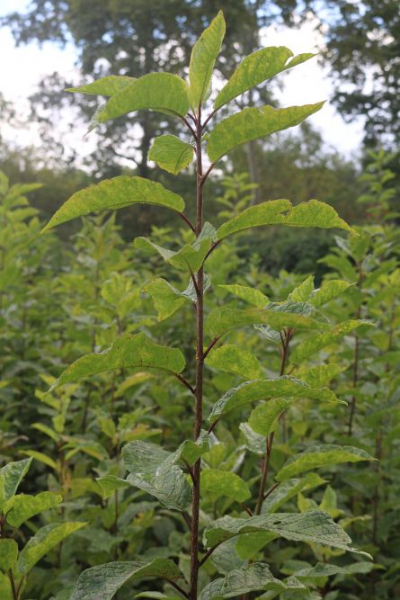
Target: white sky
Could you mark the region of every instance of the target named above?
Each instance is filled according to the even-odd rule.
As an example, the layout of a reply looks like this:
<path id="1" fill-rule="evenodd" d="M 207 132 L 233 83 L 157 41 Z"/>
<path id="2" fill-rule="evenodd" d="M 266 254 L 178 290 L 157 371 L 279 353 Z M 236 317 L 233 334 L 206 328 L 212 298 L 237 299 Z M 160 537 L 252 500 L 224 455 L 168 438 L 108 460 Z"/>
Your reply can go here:
<path id="1" fill-rule="evenodd" d="M 45 43 L 41 48 L 34 43 L 16 49 L 10 30 L 4 27 L 0 32 L 0 91 L 6 99 L 12 101 L 21 113 L 27 114 L 27 97 L 35 91 L 37 83 L 45 75 L 57 71 L 79 83 L 79 73 L 75 67 L 76 53 L 72 44 L 62 49 L 55 44 Z M 348 157 L 357 153 L 362 139 L 362 123 L 361 119 L 349 124 L 345 122 L 329 102 L 333 92 L 328 70 L 322 67 L 315 58 L 289 71 L 283 80 L 283 90 L 277 90 L 276 94 L 281 102 L 282 106 L 311 103 L 325 99 L 329 101 L 321 111 L 309 119 L 322 133 L 326 143 L 336 148 Z M 285 45 L 295 53 L 318 51 L 318 47 L 322 44 L 322 38 L 314 32 L 311 24 L 307 24 L 295 29 L 271 27 L 264 32 L 262 39 L 264 46 Z M 96 141 L 96 133 L 83 140 L 85 130 L 78 127 L 73 135 L 66 133 L 69 121 L 73 122 L 73 115 L 66 114 L 66 122 L 57 125 L 64 142 L 79 148 L 80 154 L 89 154 Z M 37 144 L 37 132 L 34 126 L 21 130 L 16 130 L 6 126 L 2 134 L 10 141 L 28 145 Z M 0 16 L 15 10 L 22 10 L 29 5 L 29 0 L 0 0 Z"/>

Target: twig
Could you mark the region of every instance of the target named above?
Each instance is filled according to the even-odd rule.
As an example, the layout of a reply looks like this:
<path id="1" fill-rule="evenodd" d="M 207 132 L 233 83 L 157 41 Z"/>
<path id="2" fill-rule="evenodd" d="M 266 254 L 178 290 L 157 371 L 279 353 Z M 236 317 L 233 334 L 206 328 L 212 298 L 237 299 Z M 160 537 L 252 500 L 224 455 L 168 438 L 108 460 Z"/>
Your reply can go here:
<path id="1" fill-rule="evenodd" d="M 217 337 L 213 339 L 213 340 L 209 345 L 205 351 L 203 355 L 204 359 L 206 359 L 206 358 L 210 352 L 218 342 L 220 340 L 221 336 L 217 336 Z"/>
<path id="2" fill-rule="evenodd" d="M 175 372 L 175 377 L 186 387 L 190 390 L 193 395 L 195 395 L 195 390 L 191 384 L 187 381 L 185 377 L 180 374 L 176 373 Z"/>
<path id="3" fill-rule="evenodd" d="M 280 482 L 278 482 L 272 486 L 265 494 L 263 498 L 264 502 L 265 500 L 265 499 L 269 497 L 269 495 L 271 495 L 280 484 Z"/>
<path id="4" fill-rule="evenodd" d="M 182 213 L 178 211 L 176 211 L 177 213 L 184 221 L 195 234 L 195 228 L 193 224 L 191 222 L 187 216 Z"/>
<path id="5" fill-rule="evenodd" d="M 214 552 L 223 542 L 222 541 L 220 542 L 208 550 L 207 552 L 202 558 L 199 563 L 199 567 L 201 567 L 208 559 Z"/>
<path id="6" fill-rule="evenodd" d="M 178 591 L 186 598 L 189 598 L 189 596 L 187 592 L 180 586 L 172 580 L 168 579 L 169 578 L 164 578 L 164 580 L 168 582 L 171 585 Z"/>
<path id="7" fill-rule="evenodd" d="M 214 242 L 207 253 L 204 259 L 202 264 L 206 263 L 205 262 L 209 257 L 212 253 L 218 246 L 221 242 L 223 240 L 219 240 L 215 242 Z"/>

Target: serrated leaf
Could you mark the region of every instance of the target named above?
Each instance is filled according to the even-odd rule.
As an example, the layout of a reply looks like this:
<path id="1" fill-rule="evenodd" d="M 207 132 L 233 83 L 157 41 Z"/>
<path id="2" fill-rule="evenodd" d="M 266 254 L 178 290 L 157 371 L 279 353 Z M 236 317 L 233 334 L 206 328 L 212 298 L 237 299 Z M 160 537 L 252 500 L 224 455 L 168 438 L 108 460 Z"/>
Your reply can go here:
<path id="1" fill-rule="evenodd" d="M 64 89 L 66 92 L 81 93 L 87 95 L 92 95 L 111 96 L 130 85 L 137 79 L 126 76 L 107 76 L 93 82 L 82 86 Z"/>
<path id="2" fill-rule="evenodd" d="M 308 117 L 321 109 L 325 102 L 318 103 L 300 106 L 294 106 L 282 109 L 276 109 L 270 106 L 266 106 L 259 108 L 246 108 L 238 113 L 226 118 L 216 125 L 210 134 L 207 146 L 207 152 L 210 159 L 213 163 L 215 162 L 235 148 L 240 145 L 259 138 L 265 137 L 275 132 L 289 128 L 299 124 Z"/>
<path id="3" fill-rule="evenodd" d="M 229 285 L 218 285 L 218 288 L 224 289 L 230 293 L 247 302 L 257 307 L 261 308 L 265 308 L 269 302 L 269 298 L 257 289 L 251 287 L 235 284 Z"/>
<path id="4" fill-rule="evenodd" d="M 29 572 L 38 561 L 63 540 L 70 535 L 85 526 L 86 522 L 66 522 L 64 523 L 53 523 L 45 526 L 38 530 L 34 536 L 29 540 L 21 552 L 18 559 L 17 568 L 18 572 L 25 576 Z"/>
<path id="5" fill-rule="evenodd" d="M 182 577 L 178 568 L 172 560 L 157 558 L 149 563 L 120 561 L 97 566 L 88 569 L 81 574 L 78 580 L 76 587 L 71 596 L 70 600 L 111 600 L 117 592 L 126 582 L 138 580 L 142 578 L 156 578 L 160 580 L 166 579 L 174 582 Z"/>
<path id="6" fill-rule="evenodd" d="M 368 460 L 374 460 L 374 458 L 363 450 L 355 447 L 348 446 L 328 445 L 324 445 L 314 446 L 309 448 L 303 452 L 292 456 L 274 478 L 278 481 L 283 481 L 301 473 L 312 469 L 324 466 L 329 466 L 349 462 L 356 462 Z"/>
<path id="7" fill-rule="evenodd" d="M 19 528 L 22 523 L 39 513 L 43 512 L 56 506 L 61 503 L 63 499 L 61 495 L 58 495 L 51 492 L 43 492 L 34 496 L 26 495 L 20 494 L 22 495 L 15 496 L 8 501 L 4 508 L 7 523 L 14 527 Z"/>
<path id="8" fill-rule="evenodd" d="M 185 360 L 180 350 L 158 345 L 153 342 L 143 333 L 133 335 L 125 334 L 116 339 L 111 347 L 102 353 L 85 355 L 70 365 L 60 376 L 49 392 L 66 383 L 70 383 L 97 374 L 123 368 L 155 368 L 179 374 L 184 368 Z"/>
<path id="9" fill-rule="evenodd" d="M 253 591 L 262 590 L 268 590 L 285 591 L 289 588 L 284 583 L 274 577 L 270 571 L 268 565 L 261 563 L 254 563 L 249 565 L 245 565 L 228 573 L 225 577 L 216 579 L 204 587 L 200 595 L 200 600 L 217 600 L 225 598 L 239 597 Z"/>
<path id="10" fill-rule="evenodd" d="M 329 331 L 322 333 L 313 334 L 313 336 L 306 339 L 297 346 L 293 351 L 291 355 L 291 362 L 297 364 L 329 345 L 336 342 L 346 335 L 359 327 L 369 323 L 358 320 L 350 320 L 339 324 Z"/>
<path id="11" fill-rule="evenodd" d="M 278 331 L 284 328 L 289 328 L 309 330 L 323 330 L 327 328 L 327 324 L 311 317 L 302 315 L 295 312 L 285 312 L 285 306 L 281 310 L 273 305 L 270 309 L 261 309 L 257 308 L 245 309 L 233 309 L 225 307 L 217 308 L 211 311 L 207 321 L 211 334 L 215 337 L 219 337 L 234 329 L 251 325 L 268 325 Z"/>
<path id="12" fill-rule="evenodd" d="M 216 499 L 223 496 L 228 497 L 233 500 L 239 502 L 243 502 L 250 498 L 251 494 L 247 484 L 244 480 L 234 473 L 217 469 L 206 469 L 202 471 L 201 482 L 201 487 L 205 494 L 209 494 L 212 498 Z"/>
<path id="13" fill-rule="evenodd" d="M 217 15 L 201 35 L 193 47 L 191 54 L 189 68 L 189 79 L 190 85 L 189 90 L 189 94 L 192 107 L 197 111 L 199 106 L 207 96 L 211 85 L 212 74 L 216 60 L 220 52 L 226 28 L 224 17 L 222 11 L 219 11 Z"/>
<path id="14" fill-rule="evenodd" d="M 91 186 L 72 195 L 53 216 L 42 231 L 44 232 L 63 223 L 78 217 L 106 210 L 116 210 L 139 203 L 165 207 L 181 213 L 185 206 L 183 199 L 178 195 L 168 190 L 159 183 L 140 177 L 119 176 Z"/>
<path id="15" fill-rule="evenodd" d="M 189 110 L 188 89 L 186 83 L 179 76 L 169 73 L 158 72 L 160 73 L 150 73 L 139 78 L 113 95 L 107 103 L 97 111 L 93 118 L 90 127 L 90 131 L 100 124 L 132 112 L 145 109 L 155 110 L 154 111 L 181 117 L 185 116 Z"/>
<path id="16" fill-rule="evenodd" d="M 232 234 L 254 227 L 268 225 L 279 224 L 284 222 L 285 216 L 292 206 L 290 200 L 272 200 L 248 208 L 219 227 L 216 234 L 217 240 L 221 240 Z"/>
<path id="17" fill-rule="evenodd" d="M 236 69 L 231 77 L 216 97 L 213 108 L 217 109 L 248 90 L 285 70 L 285 65 L 288 59 L 293 56 L 292 51 L 285 47 L 268 47 L 254 52 L 245 58 Z"/>
<path id="18" fill-rule="evenodd" d="M 4 572 L 8 572 L 9 570 L 14 568 L 18 558 L 18 545 L 16 541 L 12 539 L 7 539 L 3 538 L 5 539 L 0 539 L 0 570 Z"/>
<path id="19" fill-rule="evenodd" d="M 182 170 L 186 168 L 192 161 L 194 157 L 194 148 L 189 144 L 181 140 L 176 136 L 168 134 L 155 138 L 148 154 L 148 159 L 155 162 L 159 167 L 174 175 L 176 175 Z"/>
<path id="20" fill-rule="evenodd" d="M 257 358 L 249 351 L 236 345 L 227 344 L 212 351 L 206 358 L 206 363 L 209 367 L 241 376 L 246 379 L 255 379 L 260 377 L 261 370 L 261 366 Z"/>
<path id="21" fill-rule="evenodd" d="M 219 400 L 215 404 L 208 419 L 212 422 L 228 412 L 255 401 L 264 400 L 275 397 L 302 398 L 316 399 L 321 401 L 334 402 L 338 402 L 336 395 L 328 388 L 313 388 L 301 380 L 288 376 L 284 376 L 273 379 L 247 381 L 236 387 L 231 389 Z"/>
<path id="22" fill-rule="evenodd" d="M 264 515 L 241 519 L 226 516 L 216 521 L 204 531 L 204 545 L 208 548 L 236 536 L 251 532 L 264 531 L 272 533 L 276 536 L 293 541 L 301 541 L 356 552 L 358 551 L 350 547 L 351 539 L 341 527 L 335 523 L 327 513 L 317 510 L 312 510 L 301 514 L 289 513 L 277 513 L 273 515 Z"/>
<path id="23" fill-rule="evenodd" d="M 32 458 L 31 458 L 9 463 L 0 469 L 0 512 L 2 511 L 4 506 L 15 494 L 22 480 L 28 471 L 32 461 Z"/>

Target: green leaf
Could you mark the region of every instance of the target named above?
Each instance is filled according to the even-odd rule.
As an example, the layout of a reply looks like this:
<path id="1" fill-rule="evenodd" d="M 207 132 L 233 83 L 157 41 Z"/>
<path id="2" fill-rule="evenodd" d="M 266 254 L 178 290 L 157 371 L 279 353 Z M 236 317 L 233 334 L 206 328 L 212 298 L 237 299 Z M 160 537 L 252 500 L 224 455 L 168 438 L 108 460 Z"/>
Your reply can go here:
<path id="1" fill-rule="evenodd" d="M 176 176 L 180 171 L 184 169 L 192 162 L 194 155 L 194 148 L 189 144 L 181 140 L 177 137 L 173 135 L 165 135 L 155 138 L 148 154 L 148 159 L 155 162 L 159 167 Z"/>
<path id="2" fill-rule="evenodd" d="M 328 229 L 331 228 L 337 228 L 346 230 L 353 233 L 355 231 L 342 219 L 338 215 L 334 208 L 328 204 L 315 200 L 309 200 L 311 201 L 301 203 L 293 207 L 292 211 L 290 212 L 285 221 L 285 225 L 293 227 L 307 227 Z"/>
<path id="3" fill-rule="evenodd" d="M 140 177 L 119 176 L 91 186 L 72 195 L 53 216 L 43 230 L 43 232 L 70 220 L 96 212 L 107 210 L 115 210 L 139 203 L 165 207 L 181 213 L 185 205 L 183 199 L 178 195 L 168 190 L 159 183 Z"/>
<path id="4" fill-rule="evenodd" d="M 324 386 L 329 384 L 331 380 L 335 378 L 339 373 L 343 372 L 347 368 L 337 364 L 326 364 L 328 365 L 323 365 L 305 369 L 301 373 L 301 378 L 307 383 L 313 387 L 319 387 Z"/>
<path id="5" fill-rule="evenodd" d="M 0 539 L 0 570 L 6 572 L 14 568 L 18 558 L 18 545 L 16 541 L 12 539 Z"/>
<path id="6" fill-rule="evenodd" d="M 243 502 L 250 498 L 251 496 L 250 490 L 244 480 L 234 473 L 215 469 L 206 469 L 202 471 L 201 484 L 202 491 L 210 495 L 215 499 L 224 496 L 238 502 Z"/>
<path id="7" fill-rule="evenodd" d="M 106 499 L 113 495 L 115 491 L 129 487 L 130 483 L 122 479 L 113 475 L 107 475 L 107 476 L 95 479 L 100 487 L 102 492 L 103 498 Z"/>
<path id="8" fill-rule="evenodd" d="M 253 227 L 283 223 L 285 219 L 285 215 L 292 207 L 290 200 L 272 200 L 248 208 L 219 227 L 216 234 L 217 240 L 221 240 L 233 234 Z"/>
<path id="9" fill-rule="evenodd" d="M 261 376 L 261 366 L 257 358 L 249 351 L 236 345 L 227 344 L 219 348 L 213 350 L 206 358 L 206 363 L 209 367 L 241 376 L 246 379 L 255 379 Z"/>
<path id="10" fill-rule="evenodd" d="M 111 96 L 130 85 L 137 79 L 126 76 L 107 76 L 88 84 L 78 87 L 65 89 L 66 92 L 81 93 L 87 95 L 92 95 Z"/>
<path id="11" fill-rule="evenodd" d="M 181 292 L 164 279 L 160 278 L 155 278 L 148 284 L 144 286 L 144 290 L 149 293 L 153 300 L 155 308 L 158 313 L 158 320 L 161 321 L 166 319 L 173 315 L 187 300 L 195 302 L 197 298 L 197 294 L 192 281 L 191 280 L 187 288 L 182 292 Z M 204 291 L 206 291 L 210 284 L 209 278 L 206 276 L 204 279 Z"/>
<path id="12" fill-rule="evenodd" d="M 334 402 L 338 402 L 336 395 L 328 388 L 313 388 L 301 380 L 287 376 L 282 376 L 274 379 L 247 381 L 235 388 L 230 389 L 221 399 L 216 402 L 208 419 L 212 422 L 228 412 L 255 401 L 264 400 L 275 397 L 302 398 L 316 399 L 321 401 Z"/>
<path id="13" fill-rule="evenodd" d="M 207 98 L 211 85 L 212 74 L 216 60 L 220 52 L 225 33 L 226 27 L 224 17 L 222 11 L 219 11 L 217 15 L 201 35 L 193 47 L 190 59 L 189 70 L 189 78 L 190 84 L 189 91 L 190 101 L 193 109 L 197 111 L 199 106 Z"/>
<path id="14" fill-rule="evenodd" d="M 225 307 L 217 308 L 211 311 L 207 321 L 211 334 L 215 337 L 219 337 L 234 329 L 251 325 L 268 325 L 277 331 L 288 327 L 296 329 L 314 330 L 327 329 L 327 324 L 310 317 L 299 314 L 284 311 L 285 307 L 280 307 L 272 306 L 271 309 L 261 309 L 257 308 L 245 309 L 233 309 Z"/>
<path id="15" fill-rule="evenodd" d="M 293 541 L 300 541 L 328 546 L 355 552 L 358 551 L 350 547 L 351 539 L 339 525 L 335 523 L 327 513 L 317 510 L 312 510 L 301 514 L 289 513 L 277 513 L 273 515 L 264 515 L 241 519 L 226 516 L 216 521 L 204 531 L 204 545 L 209 548 L 233 537 L 247 533 L 262 531 L 273 533 L 278 537 Z"/>
<path id="16" fill-rule="evenodd" d="M 293 364 L 297 364 L 329 345 L 335 343 L 349 333 L 363 325 L 370 324 L 360 320 L 350 320 L 339 324 L 327 332 L 315 334 L 313 336 L 306 339 L 295 348 L 291 355 L 291 361 Z"/>
<path id="17" fill-rule="evenodd" d="M 40 462 L 48 466 L 56 471 L 58 471 L 59 468 L 57 464 L 52 458 L 41 452 L 33 450 L 27 450 L 29 451 L 25 451 L 22 453 L 28 456 L 32 459 L 38 460 Z"/>
<path id="18" fill-rule="evenodd" d="M 360 562 L 357 562 L 343 567 L 338 565 L 323 563 L 318 563 L 313 567 L 307 567 L 296 571 L 296 577 L 310 579 L 314 578 L 327 577 L 335 575 L 340 575 L 365 574 L 370 573 L 374 568 L 374 564 L 371 562 L 364 561 Z"/>
<path id="19" fill-rule="evenodd" d="M 208 140 L 207 151 L 210 160 L 214 163 L 222 157 L 238 146 L 253 140 L 267 136 L 275 132 L 280 131 L 298 125 L 308 117 L 323 108 L 324 102 L 300 106 L 294 106 L 282 109 L 276 109 L 270 106 L 266 106 L 259 108 L 246 108 L 238 113 L 230 116 L 218 123 L 211 132 Z"/>
<path id="20" fill-rule="evenodd" d="M 172 454 L 151 443 L 139 441 L 133 441 L 124 446 L 122 453 L 125 467 L 131 473 L 126 480 L 132 485 L 154 496 L 164 505 L 168 508 L 182 511 L 186 509 L 191 500 L 191 488 L 185 475 L 175 463 L 177 458 Z"/>
<path id="21" fill-rule="evenodd" d="M 312 292 L 308 301 L 311 304 L 316 307 L 319 307 L 325 304 L 331 300 L 336 298 L 342 295 L 352 284 L 346 281 L 340 280 L 330 280 L 322 285 L 322 287 Z"/>
<path id="22" fill-rule="evenodd" d="M 247 91 L 288 68 L 305 61 L 307 58 L 300 59 L 306 56 L 310 58 L 315 55 L 310 54 L 297 56 L 287 65 L 287 60 L 294 55 L 292 51 L 285 47 L 268 47 L 257 51 L 246 57 L 236 69 L 230 79 L 218 94 L 214 103 L 214 108 L 218 109 L 228 102 Z"/>
<path id="23" fill-rule="evenodd" d="M 224 289 L 230 293 L 247 302 L 257 307 L 261 308 L 265 308 L 268 303 L 270 302 L 268 297 L 258 290 L 254 288 L 246 286 L 235 284 L 229 285 L 218 285 L 218 288 Z"/>
<path id="24" fill-rule="evenodd" d="M 71 596 L 70 600 L 111 600 L 119 589 L 128 581 L 134 581 L 144 578 L 155 578 L 162 580 L 176 581 L 182 577 L 178 568 L 172 560 L 161 558 L 157 558 L 150 563 L 119 561 L 96 566 L 86 570 L 80 575 L 75 589 Z"/>
<path id="25" fill-rule="evenodd" d="M 311 447 L 304 451 L 291 457 L 285 464 L 275 477 L 277 481 L 283 481 L 301 473 L 309 470 L 323 466 L 330 466 L 342 463 L 353 462 L 357 462 L 367 460 L 374 460 L 373 457 L 363 450 L 358 448 L 349 446 L 327 445 L 320 445 Z"/>
<path id="26" fill-rule="evenodd" d="M 143 333 L 133 335 L 125 334 L 116 339 L 111 347 L 102 353 L 85 355 L 70 365 L 60 376 L 54 385 L 50 388 L 49 393 L 63 384 L 73 382 L 97 374 L 123 368 L 155 368 L 164 370 L 174 373 L 179 373 L 185 368 L 185 360 L 180 350 L 158 345 L 153 342 Z"/>
<path id="27" fill-rule="evenodd" d="M 293 400 L 286 398 L 276 398 L 268 401 L 268 402 L 258 405 L 252 412 L 249 419 L 249 424 L 255 432 L 266 437 L 275 428 L 273 426 L 280 415 L 289 408 L 293 401 Z"/>
<path id="28" fill-rule="evenodd" d="M 262 512 L 271 514 L 277 511 L 282 506 L 292 498 L 304 491 L 308 491 L 320 486 L 327 482 L 316 473 L 308 473 L 307 475 L 301 478 L 292 478 L 283 482 L 264 500 Z"/>
<path id="29" fill-rule="evenodd" d="M 187 244 L 177 251 L 172 251 L 162 247 L 152 242 L 148 238 L 140 237 L 135 239 L 135 247 L 139 248 L 146 251 L 155 251 L 159 253 L 166 262 L 178 269 L 185 270 L 196 274 L 203 264 L 205 258 L 215 238 L 215 228 L 209 223 L 205 223 L 202 231 L 199 237 L 191 244 Z"/>
<path id="30" fill-rule="evenodd" d="M 14 527 L 19 528 L 22 523 L 34 516 L 56 506 L 61 503 L 63 499 L 61 495 L 58 495 L 51 492 L 43 492 L 34 496 L 26 495 L 20 494 L 22 495 L 15 496 L 8 501 L 4 509 L 7 523 Z"/>
<path id="31" fill-rule="evenodd" d="M 150 73 L 139 78 L 113 95 L 106 104 L 97 111 L 93 118 L 89 129 L 92 130 L 100 124 L 132 112 L 144 109 L 148 109 L 167 114 L 182 117 L 186 115 L 189 109 L 188 91 L 187 84 L 179 76 L 168 73 L 158 72 L 160 73 Z"/>
<path id="32" fill-rule="evenodd" d="M 64 523 L 53 523 L 45 526 L 38 530 L 34 536 L 29 540 L 21 552 L 18 559 L 17 568 L 18 572 L 25 576 L 29 572 L 38 561 L 63 540 L 70 535 L 85 526 L 86 522 L 66 522 Z"/>
<path id="33" fill-rule="evenodd" d="M 228 573 L 225 577 L 216 579 L 204 587 L 200 595 L 200 600 L 217 600 L 225 598 L 239 597 L 253 591 L 262 590 L 287 591 L 288 587 L 284 583 L 274 577 L 270 571 L 268 565 L 261 563 L 254 563 L 249 565 L 245 565 Z"/>
<path id="34" fill-rule="evenodd" d="M 11 462 L 4 466 L 0 471 L 0 512 L 2 512 L 3 508 L 7 501 L 11 499 L 15 494 L 22 480 L 28 471 L 32 461 L 32 459 L 30 458 L 15 462 Z"/>
<path id="35" fill-rule="evenodd" d="M 298 286 L 290 293 L 288 297 L 288 301 L 297 302 L 308 302 L 311 294 L 314 290 L 314 276 L 309 276 Z"/>

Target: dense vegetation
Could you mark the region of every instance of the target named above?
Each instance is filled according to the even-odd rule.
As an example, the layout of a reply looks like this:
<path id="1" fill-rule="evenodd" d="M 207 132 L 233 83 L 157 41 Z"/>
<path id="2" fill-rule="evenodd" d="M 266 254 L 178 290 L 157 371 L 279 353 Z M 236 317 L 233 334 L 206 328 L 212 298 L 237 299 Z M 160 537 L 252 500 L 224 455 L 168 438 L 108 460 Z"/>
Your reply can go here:
<path id="1" fill-rule="evenodd" d="M 321 107 L 322 103 L 285 109 L 247 108 L 214 124 L 211 115 L 236 96 L 285 69 L 312 58 L 309 54 L 293 58 L 287 48 L 265 48 L 246 59 L 214 100 L 214 112 L 207 104 L 212 70 L 226 29 L 220 13 L 192 49 L 188 87 L 175 75 L 155 73 L 130 82 L 127 77 L 107 77 L 75 91 L 111 96 L 94 118 L 98 123 L 144 107 L 167 113 L 183 121 L 188 131 L 185 140 L 169 134 L 154 139 L 148 158 L 173 175 L 188 167 L 197 199 L 184 198 L 161 184 L 135 175 L 122 175 L 75 193 L 45 226 L 27 198 L 38 191 L 38 184 L 12 184 L 1 175 L 0 236 L 1 401 L 0 542 L 0 593 L 5 600 L 40 599 L 181 598 L 208 600 L 233 597 L 337 599 L 396 598 L 400 590 L 398 433 L 400 281 L 398 233 L 395 226 L 393 174 L 387 167 L 393 157 L 381 151 L 369 153 L 369 164 L 360 182 L 364 193 L 354 200 L 365 215 L 366 225 L 348 225 L 330 204 L 312 200 L 294 204 L 280 199 L 254 204 L 254 185 L 239 173 L 221 180 L 213 169 L 218 160 L 237 145 L 297 124 Z M 321 259 L 317 286 L 312 273 L 266 272 L 263 254 L 284 229 L 287 249 L 309 238 L 331 247 Z M 86 218 L 72 240 L 62 242 L 51 229 L 57 225 L 92 212 L 123 208 L 135 203 L 132 221 L 154 204 L 157 221 L 149 237 L 126 242 L 112 212 Z M 221 194 L 213 205 L 208 202 L 209 176 L 217 179 Z M 266 227 L 272 232 L 254 240 L 252 228 Z M 173 210 L 166 228 L 160 212 L 165 208 Z M 325 237 L 331 228 L 337 236 Z"/>

